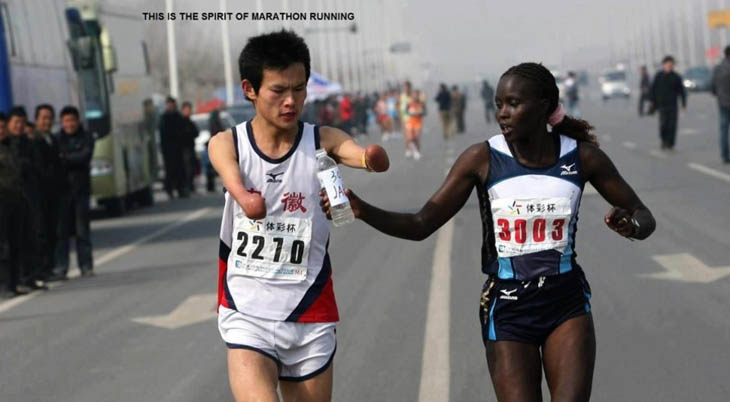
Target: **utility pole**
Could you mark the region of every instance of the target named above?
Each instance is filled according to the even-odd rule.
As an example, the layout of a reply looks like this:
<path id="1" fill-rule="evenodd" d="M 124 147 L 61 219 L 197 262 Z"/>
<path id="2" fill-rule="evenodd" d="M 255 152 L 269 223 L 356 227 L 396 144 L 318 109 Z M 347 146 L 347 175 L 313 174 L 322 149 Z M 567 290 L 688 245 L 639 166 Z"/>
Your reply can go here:
<path id="1" fill-rule="evenodd" d="M 232 106 L 234 102 L 233 81 L 231 69 L 231 61 L 229 37 L 228 24 L 225 20 L 221 22 L 222 47 L 223 53 L 224 72 L 226 93 L 226 102 L 227 106 Z M 227 10 L 227 0 L 220 0 L 220 9 L 224 14 Z"/>
<path id="2" fill-rule="evenodd" d="M 178 75 L 174 28 L 173 21 L 169 18 L 167 18 L 167 28 L 168 50 L 169 75 L 170 77 L 170 95 L 176 99 L 179 95 Z M 173 12 L 173 0 L 166 0 L 166 11 L 168 15 Z"/>

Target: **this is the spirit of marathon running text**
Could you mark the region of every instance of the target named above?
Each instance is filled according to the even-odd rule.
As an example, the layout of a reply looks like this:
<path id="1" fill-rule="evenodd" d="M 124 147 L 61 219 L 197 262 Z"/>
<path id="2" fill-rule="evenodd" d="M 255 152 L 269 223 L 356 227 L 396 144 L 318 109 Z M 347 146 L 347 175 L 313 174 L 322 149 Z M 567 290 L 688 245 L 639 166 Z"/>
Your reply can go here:
<path id="1" fill-rule="evenodd" d="M 163 21 L 167 20 L 176 21 L 308 21 L 351 21 L 355 19 L 355 14 L 352 12 L 311 12 L 307 13 L 303 12 L 173 12 L 169 13 L 157 12 L 142 12 L 143 19 L 147 21 Z"/>

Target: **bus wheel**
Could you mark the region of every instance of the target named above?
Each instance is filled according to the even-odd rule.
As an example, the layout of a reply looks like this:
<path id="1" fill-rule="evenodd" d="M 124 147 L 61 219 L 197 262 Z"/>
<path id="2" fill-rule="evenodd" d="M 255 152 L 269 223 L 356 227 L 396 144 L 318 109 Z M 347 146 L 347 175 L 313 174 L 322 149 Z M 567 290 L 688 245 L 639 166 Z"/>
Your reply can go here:
<path id="1" fill-rule="evenodd" d="M 138 196 L 138 201 L 141 206 L 149 207 L 154 205 L 154 194 L 151 186 L 143 189 L 139 191 Z"/>
<path id="2" fill-rule="evenodd" d="M 127 209 L 126 206 L 126 200 L 122 197 L 118 197 L 110 199 L 106 202 L 106 209 L 109 216 L 116 217 L 124 215 Z"/>

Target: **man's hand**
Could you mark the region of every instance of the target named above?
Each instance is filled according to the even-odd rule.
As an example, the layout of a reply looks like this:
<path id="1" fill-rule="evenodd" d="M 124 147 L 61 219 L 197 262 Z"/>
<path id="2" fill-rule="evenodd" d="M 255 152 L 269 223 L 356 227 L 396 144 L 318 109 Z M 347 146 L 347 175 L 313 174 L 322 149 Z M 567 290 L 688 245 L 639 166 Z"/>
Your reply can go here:
<path id="1" fill-rule="evenodd" d="M 629 211 L 614 206 L 604 217 L 605 224 L 614 231 L 625 237 L 629 237 L 635 234 L 635 227 L 631 221 L 632 217 Z"/>
<path id="2" fill-rule="evenodd" d="M 346 189 L 345 192 L 349 200 L 355 218 L 360 218 L 362 211 L 364 202 L 349 189 Z M 327 215 L 327 219 L 331 220 L 331 206 L 326 191 L 322 188 L 319 193 L 321 199 L 320 204 L 321 209 Z"/>

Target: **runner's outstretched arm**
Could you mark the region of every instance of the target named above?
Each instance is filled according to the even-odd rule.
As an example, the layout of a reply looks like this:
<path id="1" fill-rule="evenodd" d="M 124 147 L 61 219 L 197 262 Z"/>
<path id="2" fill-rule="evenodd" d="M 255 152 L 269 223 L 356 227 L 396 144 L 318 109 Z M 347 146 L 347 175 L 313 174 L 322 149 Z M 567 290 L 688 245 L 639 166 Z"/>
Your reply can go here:
<path id="1" fill-rule="evenodd" d="M 580 143 L 580 157 L 583 168 L 584 179 L 588 180 L 596 189 L 613 207 L 604 218 L 606 225 L 624 237 L 639 239 L 645 239 L 655 230 L 656 224 L 655 219 L 647 207 L 643 204 L 634 191 L 621 176 L 612 162 L 604 152 L 594 145 L 589 143 Z"/>
<path id="2" fill-rule="evenodd" d="M 212 137 L 209 142 L 208 151 L 211 163 L 222 180 L 224 186 L 229 193 L 244 210 L 246 216 L 252 219 L 263 219 L 266 215 L 265 200 L 258 194 L 250 192 L 246 189 L 241 178 L 240 167 L 237 159 L 231 130 L 227 130 Z"/>
<path id="3" fill-rule="evenodd" d="M 391 236 L 412 240 L 422 240 L 428 237 L 456 214 L 463 206 L 468 199 L 474 186 L 484 182 L 487 175 L 489 156 L 489 149 L 486 143 L 479 143 L 472 146 L 462 153 L 454 164 L 441 187 L 435 193 L 417 213 L 398 213 L 380 209 L 369 204 L 358 197 L 349 188 L 347 192 L 351 206 L 356 217 L 361 219 L 376 229 Z M 320 205 L 329 218 L 329 200 L 324 192 L 320 192 L 322 199 Z"/>
<path id="4" fill-rule="evenodd" d="M 389 167 L 389 160 L 386 151 L 378 145 L 372 144 L 365 148 L 356 143 L 351 137 L 341 130 L 334 128 L 325 126 L 320 128 L 320 136 L 321 146 L 338 162 L 352 168 L 358 168 L 381 172 L 386 171 Z"/>

